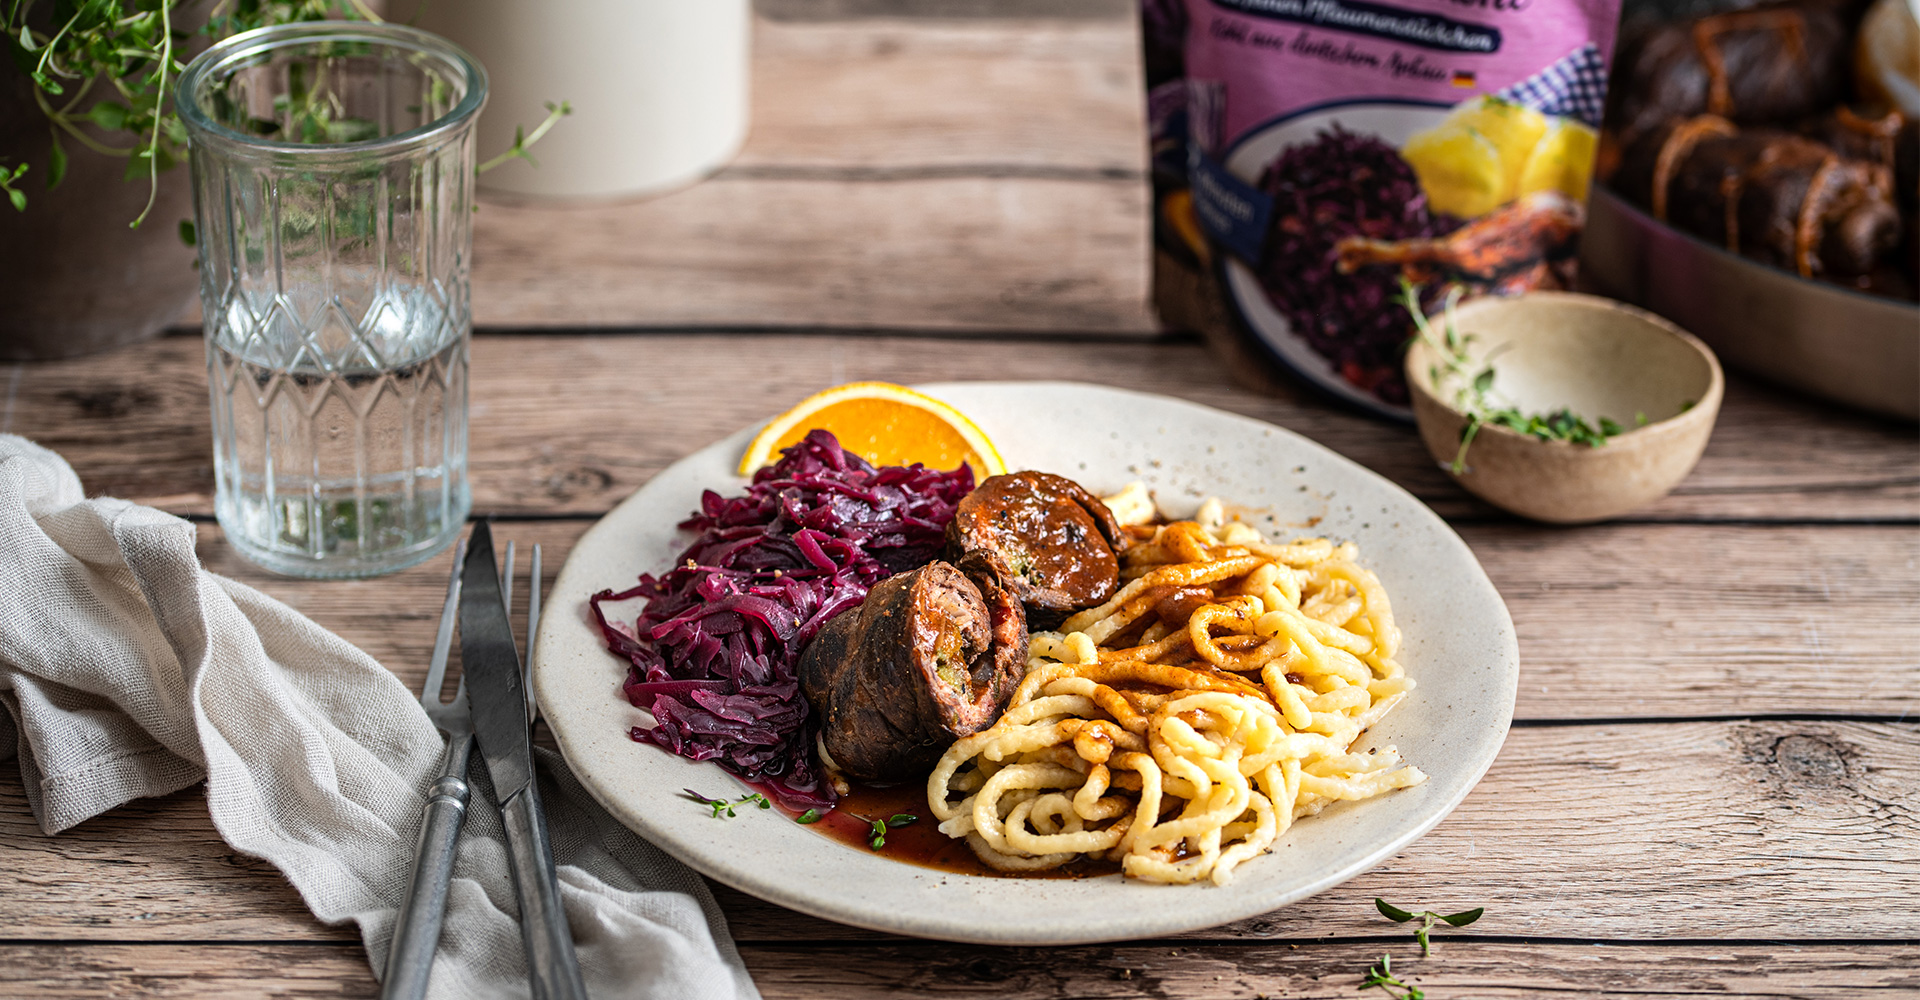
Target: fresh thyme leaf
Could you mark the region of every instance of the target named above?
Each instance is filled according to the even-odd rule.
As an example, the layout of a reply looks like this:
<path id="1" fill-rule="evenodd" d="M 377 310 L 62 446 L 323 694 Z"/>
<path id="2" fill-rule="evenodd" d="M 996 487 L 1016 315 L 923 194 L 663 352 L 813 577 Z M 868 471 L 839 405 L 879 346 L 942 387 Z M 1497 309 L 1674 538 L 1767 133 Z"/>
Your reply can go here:
<path id="1" fill-rule="evenodd" d="M 762 793 L 754 792 L 740 797 L 737 801 L 740 803 L 756 803 L 760 809 L 771 809 L 771 803 Z"/>
<path id="2" fill-rule="evenodd" d="M 197 231 L 193 220 L 183 220 L 179 221 L 179 235 L 183 244 L 190 247 L 197 246 Z"/>
<path id="3" fill-rule="evenodd" d="M 24 211 L 27 199 L 25 193 L 11 186 L 16 181 L 28 171 L 29 165 L 24 163 L 11 170 L 0 164 L 0 191 L 5 191 L 13 207 L 18 211 Z"/>
<path id="4" fill-rule="evenodd" d="M 885 846 L 885 834 L 887 827 L 886 820 L 871 820 L 869 844 L 872 849 L 878 850 Z"/>
<path id="5" fill-rule="evenodd" d="M 131 112 L 126 106 L 113 101 L 102 101 L 95 104 L 88 112 L 87 118 L 92 124 L 109 131 L 117 131 L 123 129 Z"/>
<path id="6" fill-rule="evenodd" d="M 1379 898 L 1375 899 L 1376 908 L 1385 916 L 1401 924 L 1416 919 L 1422 922 L 1415 932 L 1415 939 L 1420 944 L 1423 958 L 1431 954 L 1430 933 L 1436 925 L 1443 922 L 1454 927 L 1463 927 L 1479 919 L 1484 914 L 1484 906 L 1443 916 L 1429 909 L 1415 913 L 1392 906 Z"/>
<path id="7" fill-rule="evenodd" d="M 815 823 L 821 818 L 821 814 L 818 809 L 810 808 L 795 818 L 795 822 L 803 825 Z"/>
<path id="8" fill-rule="evenodd" d="M 536 143 L 562 118 L 573 113 L 569 102 L 562 101 L 558 103 L 550 102 L 544 104 L 549 114 L 529 135 L 522 126 L 516 125 L 514 142 L 508 150 L 476 166 L 475 173 L 480 174 L 496 168 L 516 158 L 524 160 L 537 168 L 538 163 L 527 150 Z"/>
<path id="9" fill-rule="evenodd" d="M 1414 919 L 1415 914 L 1391 905 L 1380 898 L 1376 898 L 1375 905 L 1381 914 L 1397 922 L 1406 922 Z"/>
<path id="10" fill-rule="evenodd" d="M 894 815 L 887 820 L 887 825 L 896 828 L 905 826 L 917 821 L 918 815 L 901 813 Z"/>
<path id="11" fill-rule="evenodd" d="M 65 176 L 68 164 L 68 157 L 61 142 L 58 129 L 52 129 L 51 134 L 51 143 L 49 151 L 48 175 L 45 182 L 47 190 L 55 189 Z"/>
<path id="12" fill-rule="evenodd" d="M 713 818 L 731 818 L 736 815 L 732 804 L 723 799 L 711 799 L 686 787 L 683 791 L 687 797 L 711 808 Z"/>
<path id="13" fill-rule="evenodd" d="M 1400 1000 L 1424 1000 L 1425 995 L 1423 991 L 1400 980 L 1392 972 L 1390 954 L 1383 954 L 1379 962 L 1370 968 L 1361 985 L 1362 990 L 1376 988 Z"/>
<path id="14" fill-rule="evenodd" d="M 1635 423 L 1636 427 L 1646 427 L 1649 421 L 1646 415 L 1643 411 L 1636 411 L 1635 416 Z"/>

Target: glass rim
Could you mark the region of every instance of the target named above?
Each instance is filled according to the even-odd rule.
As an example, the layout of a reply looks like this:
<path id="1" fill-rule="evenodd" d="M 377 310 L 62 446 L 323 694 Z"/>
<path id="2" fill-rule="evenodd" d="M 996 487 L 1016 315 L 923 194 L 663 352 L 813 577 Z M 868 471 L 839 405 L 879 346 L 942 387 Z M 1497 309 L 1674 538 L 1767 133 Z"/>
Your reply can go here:
<path id="1" fill-rule="evenodd" d="M 226 146 L 267 153 L 291 155 L 307 159 L 390 154 L 428 145 L 471 124 L 487 100 L 488 80 L 485 70 L 468 52 L 444 37 L 410 26 L 389 23 L 329 20 L 265 26 L 234 35 L 208 48 L 188 63 L 176 82 L 175 106 L 189 133 L 189 146 L 195 138 L 205 137 Z M 196 93 L 203 79 L 274 50 L 294 45 L 328 41 L 361 42 L 406 49 L 439 57 L 456 66 L 466 78 L 466 92 L 450 111 L 422 125 L 389 136 L 344 143 L 295 143 L 244 134 L 215 121 L 201 108 Z"/>

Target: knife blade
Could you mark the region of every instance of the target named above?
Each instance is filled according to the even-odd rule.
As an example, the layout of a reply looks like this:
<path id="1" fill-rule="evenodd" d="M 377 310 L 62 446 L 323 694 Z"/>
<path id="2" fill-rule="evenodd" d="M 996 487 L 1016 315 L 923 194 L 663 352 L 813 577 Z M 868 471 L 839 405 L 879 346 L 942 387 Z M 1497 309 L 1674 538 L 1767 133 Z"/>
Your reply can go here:
<path id="1" fill-rule="evenodd" d="M 520 907 L 521 927 L 535 1000 L 587 1000 L 559 893 L 545 819 L 534 778 L 526 698 L 518 654 L 499 581 L 489 525 L 483 521 L 473 528 L 462 575 L 459 619 L 462 659 L 476 739 L 489 773 L 508 836 L 509 858 Z"/>

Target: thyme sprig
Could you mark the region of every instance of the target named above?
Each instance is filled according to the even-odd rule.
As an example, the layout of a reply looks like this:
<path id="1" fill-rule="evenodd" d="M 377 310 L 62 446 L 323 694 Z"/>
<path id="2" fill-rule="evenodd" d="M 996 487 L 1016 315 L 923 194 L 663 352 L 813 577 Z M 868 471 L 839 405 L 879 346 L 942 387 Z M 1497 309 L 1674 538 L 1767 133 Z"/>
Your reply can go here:
<path id="1" fill-rule="evenodd" d="M 1421 989 L 1402 981 L 1391 971 L 1391 954 L 1383 954 L 1378 963 L 1371 967 L 1366 978 L 1362 981 L 1361 989 L 1378 988 L 1390 996 L 1404 1000 L 1424 1000 L 1426 994 Z"/>
<path id="2" fill-rule="evenodd" d="M 1455 476 L 1466 472 L 1466 455 L 1482 426 L 1499 426 L 1546 441 L 1559 440 L 1598 448 L 1626 429 L 1608 417 L 1600 417 L 1595 426 L 1566 406 L 1546 414 L 1527 414 L 1514 405 L 1497 405 L 1492 394 L 1496 375 L 1493 361 L 1499 352 L 1490 353 L 1476 372 L 1468 348 L 1475 335 L 1459 333 L 1454 314 L 1463 292 L 1459 286 L 1449 287 L 1445 298 L 1443 322 L 1437 331 L 1420 305 L 1419 288 L 1403 277 L 1397 301 L 1408 311 L 1417 329 L 1417 338 L 1425 341 L 1440 359 L 1428 369 L 1430 377 L 1437 390 L 1444 374 L 1459 380 L 1453 406 L 1466 417 L 1457 453 L 1448 467 Z"/>
<path id="3" fill-rule="evenodd" d="M 773 805 L 763 794 L 756 792 L 744 795 L 734 800 L 708 798 L 689 788 L 683 788 L 685 796 L 710 808 L 715 819 L 736 817 L 736 807 L 745 804 L 755 804 L 761 809 L 770 809 Z"/>
<path id="4" fill-rule="evenodd" d="M 508 150 L 478 165 L 475 170 L 476 174 L 485 173 L 515 159 L 522 159 L 537 168 L 539 163 L 527 150 L 536 143 L 562 118 L 571 114 L 572 110 L 569 102 L 562 101 L 557 104 L 553 102 L 546 102 L 547 117 L 529 134 L 520 126 L 516 125 L 514 142 Z"/>
<path id="5" fill-rule="evenodd" d="M 1394 906 L 1377 897 L 1374 904 L 1381 914 L 1398 923 L 1404 923 L 1418 919 L 1422 925 L 1415 931 L 1415 937 L 1422 949 L 1422 957 L 1431 956 L 1430 932 L 1436 925 L 1443 922 L 1452 927 L 1463 927 L 1477 921 L 1484 914 L 1484 907 L 1443 915 L 1430 910 L 1424 910 L 1417 913 L 1407 911 Z"/>

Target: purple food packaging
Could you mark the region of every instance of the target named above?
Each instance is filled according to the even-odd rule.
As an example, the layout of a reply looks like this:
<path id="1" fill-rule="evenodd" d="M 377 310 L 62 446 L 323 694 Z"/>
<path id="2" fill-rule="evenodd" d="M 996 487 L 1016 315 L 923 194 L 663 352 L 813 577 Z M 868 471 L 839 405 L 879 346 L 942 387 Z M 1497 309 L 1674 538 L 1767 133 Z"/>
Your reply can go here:
<path id="1" fill-rule="evenodd" d="M 1473 296 L 1569 286 L 1595 160 L 1619 0 L 1142 0 L 1142 21 L 1154 195 L 1155 305 L 1167 326 L 1201 331 L 1238 373 L 1271 384 L 1263 374 L 1285 369 L 1339 398 L 1374 413 L 1410 420 L 1401 359 L 1412 325 L 1399 299 L 1404 280 L 1431 306 L 1454 284 Z"/>

